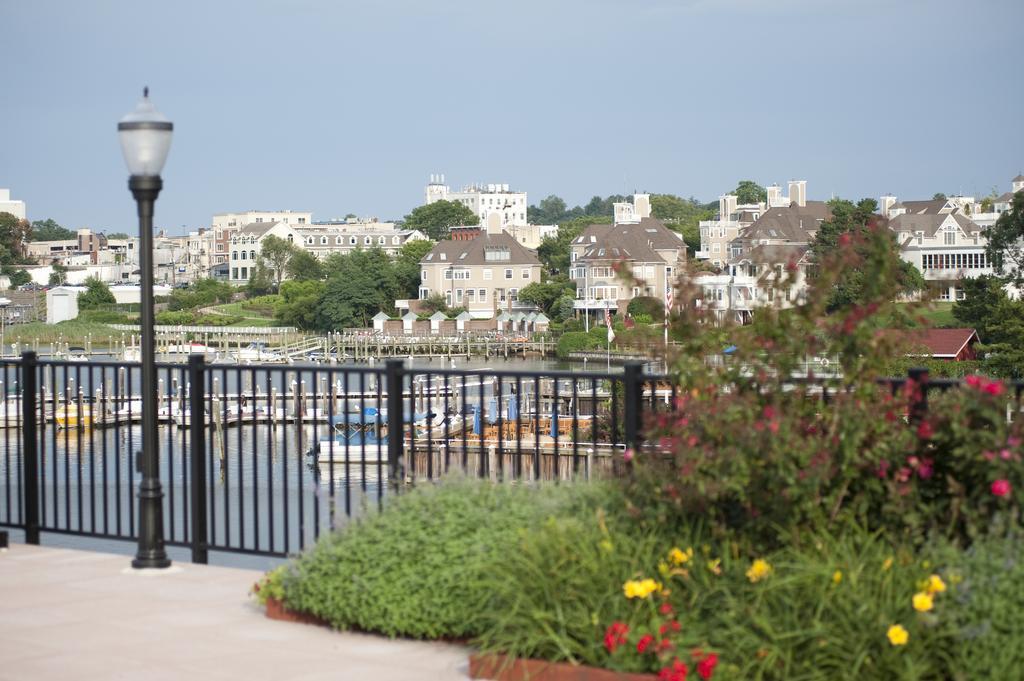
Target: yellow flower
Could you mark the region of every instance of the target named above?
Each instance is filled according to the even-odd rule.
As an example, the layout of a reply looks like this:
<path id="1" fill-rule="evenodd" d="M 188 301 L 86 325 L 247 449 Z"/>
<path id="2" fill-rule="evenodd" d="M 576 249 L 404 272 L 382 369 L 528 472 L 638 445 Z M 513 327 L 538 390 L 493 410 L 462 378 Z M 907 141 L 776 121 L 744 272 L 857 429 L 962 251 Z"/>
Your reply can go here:
<path id="1" fill-rule="evenodd" d="M 843 576 L 842 572 L 840 570 L 836 570 L 833 574 L 832 579 L 833 583 L 837 585 L 841 583 Z"/>
<path id="2" fill-rule="evenodd" d="M 894 560 L 891 556 L 884 561 L 882 567 L 882 571 L 888 571 L 892 567 Z"/>
<path id="3" fill-rule="evenodd" d="M 901 646 L 906 645 L 909 639 L 909 634 L 903 626 L 897 624 L 890 626 L 887 632 L 887 637 L 892 646 Z"/>
<path id="4" fill-rule="evenodd" d="M 636 598 L 645 599 L 655 592 L 660 591 L 662 587 L 661 583 L 649 578 L 641 580 L 628 580 L 623 585 L 624 596 L 629 599 Z"/>
<path id="5" fill-rule="evenodd" d="M 928 594 L 940 593 L 946 591 L 946 584 L 938 574 L 933 574 L 928 578 L 925 590 Z"/>
<path id="6" fill-rule="evenodd" d="M 658 571 L 660 575 L 664 578 L 668 578 L 670 576 L 671 572 L 668 564 L 661 560 L 658 565 Z"/>
<path id="7" fill-rule="evenodd" d="M 674 548 L 669 551 L 668 558 L 675 565 L 682 565 L 690 561 L 693 556 L 693 547 L 688 547 L 686 551 L 683 551 L 678 548 Z"/>
<path id="8" fill-rule="evenodd" d="M 599 542 L 599 547 L 604 551 L 608 553 L 612 552 L 614 547 L 612 543 L 609 539 L 605 539 Z"/>
<path id="9" fill-rule="evenodd" d="M 933 607 L 933 598 L 930 594 L 923 592 L 919 592 L 913 596 L 912 601 L 914 609 L 920 612 L 925 612 L 930 611 Z"/>
<path id="10" fill-rule="evenodd" d="M 750 582 L 755 583 L 770 575 L 772 571 L 772 566 L 766 561 L 762 559 L 755 559 L 750 568 L 746 571 L 746 575 Z"/>
<path id="11" fill-rule="evenodd" d="M 709 571 L 716 575 L 721 575 L 722 571 L 720 564 L 722 560 L 718 558 L 707 561 L 707 567 Z"/>

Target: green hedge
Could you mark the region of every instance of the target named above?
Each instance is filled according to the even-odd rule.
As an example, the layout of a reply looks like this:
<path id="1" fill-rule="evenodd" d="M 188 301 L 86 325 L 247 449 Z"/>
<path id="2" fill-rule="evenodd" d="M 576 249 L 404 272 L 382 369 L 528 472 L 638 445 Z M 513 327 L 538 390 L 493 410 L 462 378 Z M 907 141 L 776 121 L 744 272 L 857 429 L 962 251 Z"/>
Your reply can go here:
<path id="1" fill-rule="evenodd" d="M 476 633 L 476 618 L 490 596 L 484 585 L 484 574 L 513 551 L 522 528 L 534 526 L 548 515 L 572 514 L 572 507 L 593 502 L 608 492 L 597 485 L 526 487 L 454 480 L 438 485 L 427 485 L 391 500 L 381 514 L 372 513 L 332 535 L 322 538 L 312 549 L 298 558 L 282 576 L 284 600 L 288 607 L 317 615 L 338 629 L 358 629 L 414 638 L 465 637 Z"/>

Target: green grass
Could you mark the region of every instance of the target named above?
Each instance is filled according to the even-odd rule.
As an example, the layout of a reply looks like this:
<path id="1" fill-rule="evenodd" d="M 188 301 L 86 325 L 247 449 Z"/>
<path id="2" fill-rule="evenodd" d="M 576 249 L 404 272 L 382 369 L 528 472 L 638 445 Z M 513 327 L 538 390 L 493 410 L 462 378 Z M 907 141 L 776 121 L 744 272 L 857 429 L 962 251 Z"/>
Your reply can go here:
<path id="1" fill-rule="evenodd" d="M 240 301 L 214 306 L 210 308 L 220 314 L 241 317 L 243 320 L 224 328 L 237 327 L 271 327 L 279 325 L 272 315 L 261 314 L 260 311 L 246 307 L 246 301 Z"/>
<path id="2" fill-rule="evenodd" d="M 93 343 L 106 345 L 109 338 L 120 339 L 122 332 L 114 329 L 106 324 L 76 320 L 70 320 L 53 325 L 42 322 L 14 325 L 6 327 L 5 338 L 5 344 L 17 343 L 28 345 L 38 341 L 43 344 L 65 342 L 71 345 L 83 345 L 90 336 Z"/>
<path id="3" fill-rule="evenodd" d="M 952 313 L 953 302 L 935 302 L 930 305 L 930 309 L 922 310 L 921 315 L 932 328 L 948 328 L 962 326 L 955 318 Z"/>

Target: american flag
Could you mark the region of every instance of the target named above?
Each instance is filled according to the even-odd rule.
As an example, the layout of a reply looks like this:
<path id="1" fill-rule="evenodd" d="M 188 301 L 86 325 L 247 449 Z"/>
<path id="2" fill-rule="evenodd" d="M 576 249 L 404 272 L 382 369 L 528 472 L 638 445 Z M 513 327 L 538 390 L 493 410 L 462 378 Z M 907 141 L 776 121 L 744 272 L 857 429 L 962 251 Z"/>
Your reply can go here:
<path id="1" fill-rule="evenodd" d="M 673 302 L 673 288 L 670 282 L 666 283 L 665 300 L 665 322 L 667 325 Z"/>

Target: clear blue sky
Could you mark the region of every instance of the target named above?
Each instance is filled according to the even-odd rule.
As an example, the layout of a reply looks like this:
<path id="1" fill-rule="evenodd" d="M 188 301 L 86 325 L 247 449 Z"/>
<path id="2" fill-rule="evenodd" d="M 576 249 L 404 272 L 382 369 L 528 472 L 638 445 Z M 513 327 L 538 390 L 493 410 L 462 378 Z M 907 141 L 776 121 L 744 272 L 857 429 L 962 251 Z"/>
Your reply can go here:
<path id="1" fill-rule="evenodd" d="M 573 205 L 595 194 L 626 193 L 636 189 L 713 199 L 744 177 L 767 183 L 807 178 L 810 198 L 874 196 L 890 191 L 904 198 L 929 198 L 934 192 L 984 194 L 1024 170 L 1024 3 L 1019 0 L 549 0 L 392 0 L 104 1 L 0 0 L 0 73 L 5 101 L 0 109 L 0 185 L 28 203 L 29 219 L 53 218 L 66 226 L 135 232 L 135 219 L 115 130 L 117 120 L 134 106 L 144 84 L 176 128 L 156 223 L 173 231 L 207 225 L 213 213 L 251 208 L 312 210 L 317 220 L 352 213 L 398 219 L 419 203 L 429 173 L 444 172 L 450 183 L 505 182 L 529 192 L 531 203 L 554 192 Z"/>

